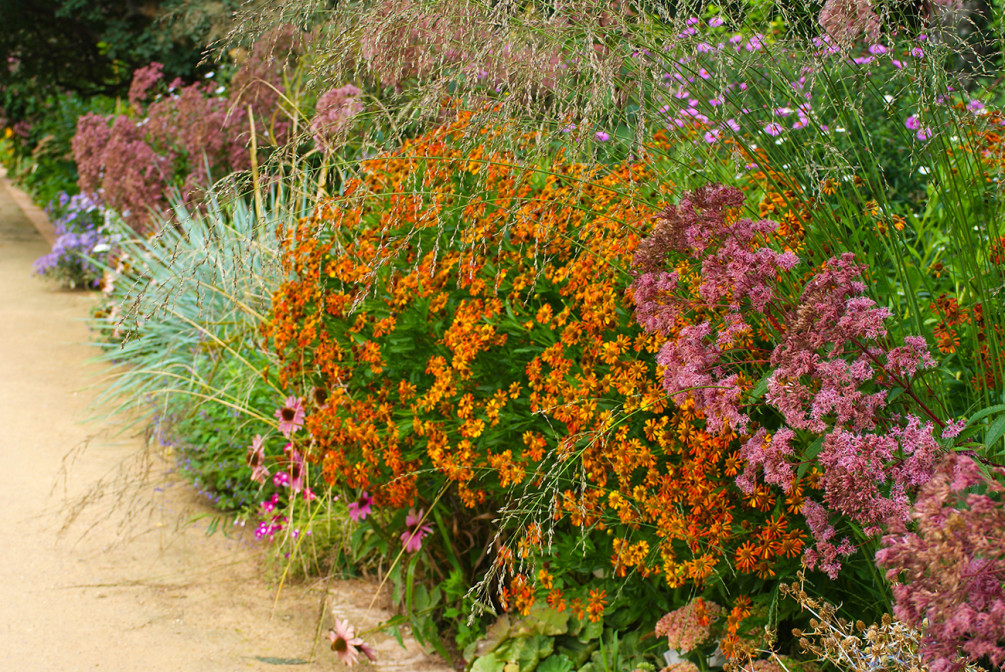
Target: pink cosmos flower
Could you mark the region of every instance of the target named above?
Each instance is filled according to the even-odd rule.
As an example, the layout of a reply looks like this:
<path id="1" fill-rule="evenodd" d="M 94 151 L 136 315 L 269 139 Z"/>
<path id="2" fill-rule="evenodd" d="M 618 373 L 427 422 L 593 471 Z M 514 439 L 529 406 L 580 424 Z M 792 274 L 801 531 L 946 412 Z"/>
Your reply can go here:
<path id="1" fill-rule="evenodd" d="M 918 130 L 920 127 L 920 122 L 919 118 L 915 115 L 910 115 L 905 121 L 905 127 L 910 130 Z"/>
<path id="2" fill-rule="evenodd" d="M 776 136 L 780 135 L 784 128 L 778 123 L 773 122 L 768 124 L 764 128 L 764 132 L 771 136 Z"/>
<path id="3" fill-rule="evenodd" d="M 598 131 L 595 135 L 596 139 L 600 142 L 605 142 L 610 139 L 610 135 L 603 131 Z"/>
<path id="4" fill-rule="evenodd" d="M 348 508 L 350 517 L 354 522 L 359 522 L 366 519 L 371 512 L 372 502 L 372 497 L 364 490 L 358 500 L 348 504 Z"/>
<path id="5" fill-rule="evenodd" d="M 302 401 L 299 397 L 290 396 L 286 400 L 284 406 L 275 412 L 275 417 L 279 420 L 278 429 L 286 438 L 290 438 L 291 435 L 304 426 L 305 412 Z"/>
<path id="6" fill-rule="evenodd" d="M 432 531 L 431 527 L 424 524 L 420 524 L 423 519 L 424 510 L 420 509 L 417 514 L 413 508 L 406 517 L 406 523 L 407 529 L 401 535 L 402 542 L 406 551 L 413 553 L 421 549 L 422 543 L 422 539 Z"/>
<path id="7" fill-rule="evenodd" d="M 328 637 L 331 642 L 331 649 L 334 653 L 336 658 L 350 669 L 354 666 L 361 651 L 370 661 L 376 661 L 374 650 L 355 634 L 354 628 L 346 622 L 335 617 L 334 622 L 334 627 L 329 630 Z"/>

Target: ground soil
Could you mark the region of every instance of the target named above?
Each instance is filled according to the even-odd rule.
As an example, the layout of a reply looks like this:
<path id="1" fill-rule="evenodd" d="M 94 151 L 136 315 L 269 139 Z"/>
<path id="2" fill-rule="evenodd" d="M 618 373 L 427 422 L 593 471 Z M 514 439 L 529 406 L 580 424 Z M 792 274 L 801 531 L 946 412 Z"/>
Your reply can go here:
<path id="1" fill-rule="evenodd" d="M 369 609 L 375 585 L 362 581 L 335 581 L 327 598 L 324 580 L 286 586 L 277 598 L 275 585 L 266 580 L 261 546 L 245 528 L 206 534 L 213 514 L 171 471 L 170 460 L 149 449 L 136 428 L 122 433 L 120 421 L 86 421 L 100 409 L 90 408 L 104 369 L 88 361 L 94 354 L 85 320 L 96 298 L 88 293 L 62 290 L 31 274 L 31 262 L 49 249 L 0 177 L 0 442 L 0 507 L 7 519 L 0 555 L 6 578 L 0 585 L 0 671 L 131 671 L 338 670 L 322 638 L 314 655 L 320 605 L 328 604 L 321 631 L 327 631 L 330 610 L 364 630 L 391 614 L 385 609 Z M 413 643 L 403 650 L 388 635 L 369 636 L 379 655 L 378 670 L 446 670 L 425 657 Z"/>

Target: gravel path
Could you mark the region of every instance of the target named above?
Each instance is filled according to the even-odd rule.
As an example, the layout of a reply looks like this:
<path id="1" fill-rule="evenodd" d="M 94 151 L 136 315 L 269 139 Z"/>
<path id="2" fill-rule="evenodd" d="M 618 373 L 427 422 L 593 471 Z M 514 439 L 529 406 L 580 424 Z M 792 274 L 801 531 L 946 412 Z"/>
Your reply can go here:
<path id="1" fill-rule="evenodd" d="M 84 321 L 95 299 L 86 293 L 62 291 L 31 275 L 31 262 L 49 249 L 14 200 L 0 176 L 0 388 L 0 507 L 7 521 L 0 557 L 6 578 L 0 585 L 0 670 L 66 672 L 93 670 L 130 671 L 338 670 L 322 645 L 318 662 L 309 663 L 322 593 L 312 586 L 288 586 L 275 602 L 275 591 L 264 581 L 260 553 L 247 531 L 207 535 L 207 518 L 191 523 L 192 518 L 209 513 L 186 487 L 167 474 L 167 465 L 157 457 L 144 458 L 142 438 L 91 422 L 83 423 L 101 367 L 85 363 L 92 354 Z M 389 614 L 367 610 L 373 586 L 362 582 L 336 582 L 329 604 L 364 628 Z M 406 652 L 381 635 L 374 642 L 382 658 L 377 670 L 438 670 L 412 647 Z"/>

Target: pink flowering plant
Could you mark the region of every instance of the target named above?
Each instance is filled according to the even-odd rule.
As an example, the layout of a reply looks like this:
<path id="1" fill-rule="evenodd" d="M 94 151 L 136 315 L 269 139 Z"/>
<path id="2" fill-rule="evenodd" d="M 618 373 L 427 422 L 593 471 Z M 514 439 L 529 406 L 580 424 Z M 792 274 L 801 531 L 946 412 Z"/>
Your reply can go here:
<path id="1" fill-rule="evenodd" d="M 710 185 L 685 194 L 661 214 L 633 259 L 632 299 L 638 324 L 665 340 L 656 356 L 668 396 L 691 399 L 712 433 L 737 432 L 745 435 L 739 454 L 744 464 L 735 484 L 749 494 L 764 486 L 776 489 L 796 505 L 814 541 L 803 553 L 803 564 L 837 579 L 844 565 L 864 549 L 874 551 L 882 534 L 884 548 L 876 558 L 895 580 L 904 572 L 905 583 L 894 586 L 898 615 L 910 624 L 931 623 L 923 648 L 941 670 L 957 669 L 957 647 L 973 660 L 1004 655 L 994 642 L 999 634 L 983 627 L 1002 607 L 999 579 L 980 582 L 1005 568 L 1001 553 L 986 551 L 997 543 L 1001 481 L 980 476 L 979 455 L 953 453 L 952 445 L 967 423 L 939 415 L 924 375 L 937 365 L 923 337 L 908 336 L 898 345 L 887 331 L 892 312 L 865 294 L 868 270 L 851 252 L 834 256 L 811 268 L 786 246 L 772 221 L 739 218 L 743 194 L 730 186 Z M 967 595 L 970 616 L 948 616 L 962 599 L 926 569 L 936 558 L 958 558 L 958 571 L 968 572 L 962 591 L 991 590 L 985 596 Z M 992 495 L 963 494 L 984 483 Z M 945 529 L 946 521 L 954 521 L 955 537 Z"/>
<path id="2" fill-rule="evenodd" d="M 290 137 L 291 121 L 280 105 L 283 94 L 296 95 L 290 89 L 290 56 L 298 53 L 300 38 L 291 27 L 265 34 L 237 66 L 229 82 L 224 69 L 219 78 L 212 72 L 200 82 L 163 81 L 161 64 L 153 63 L 135 71 L 126 106 L 109 115 L 90 113 L 80 116 L 72 145 L 82 192 L 100 200 L 124 218 L 137 231 L 150 231 L 153 214 L 167 215 L 169 190 L 177 189 L 186 203 L 199 202 L 214 181 L 252 167 L 251 146 L 261 149 L 283 145 Z"/>
<path id="3" fill-rule="evenodd" d="M 799 291 L 798 258 L 791 250 L 775 251 L 777 225 L 768 219 L 756 222 L 731 216 L 744 202 L 740 190 L 714 184 L 685 194 L 678 205 L 667 207 L 635 255 L 632 295 L 639 324 L 666 339 L 657 355 L 666 392 L 673 397 L 689 396 L 706 418 L 708 432 L 740 431 L 749 435 L 740 452 L 745 464 L 736 485 L 750 493 L 760 482 L 787 491 L 813 464 L 821 471 L 819 501 L 809 498 L 801 508 L 817 543 L 803 556 L 806 563 L 836 577 L 842 558 L 857 549 L 848 536 L 838 539 L 830 518 L 839 515 L 858 526 L 865 537 L 875 537 L 886 524 L 909 517 L 910 492 L 929 479 L 943 450 L 939 440 L 953 436 L 961 427 L 939 418 L 920 398 L 915 378 L 935 364 L 923 339 L 911 336 L 900 346 L 890 345 L 885 324 L 891 313 L 866 295 L 862 275 L 866 270 L 850 252 L 830 259 L 809 272 L 809 280 Z M 891 394 L 895 389 L 906 403 L 893 408 Z M 754 422 L 751 414 L 758 408 L 771 411 Z"/>

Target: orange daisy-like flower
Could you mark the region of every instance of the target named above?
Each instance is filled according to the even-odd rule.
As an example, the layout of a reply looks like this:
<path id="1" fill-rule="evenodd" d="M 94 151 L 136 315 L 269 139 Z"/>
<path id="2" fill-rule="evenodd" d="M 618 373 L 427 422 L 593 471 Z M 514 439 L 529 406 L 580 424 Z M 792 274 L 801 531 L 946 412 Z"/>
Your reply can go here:
<path id="1" fill-rule="evenodd" d="M 757 545 L 750 541 L 746 541 L 737 550 L 735 554 L 736 567 L 742 572 L 749 573 L 753 571 L 759 559 L 760 554 Z"/>
<path id="2" fill-rule="evenodd" d="M 606 604 L 606 591 L 601 589 L 591 589 L 589 601 L 587 608 L 588 617 L 591 622 L 599 622 L 604 612 Z"/>

